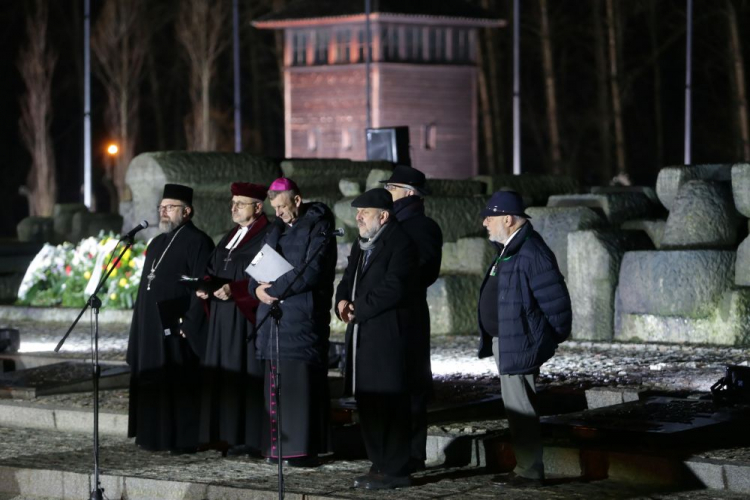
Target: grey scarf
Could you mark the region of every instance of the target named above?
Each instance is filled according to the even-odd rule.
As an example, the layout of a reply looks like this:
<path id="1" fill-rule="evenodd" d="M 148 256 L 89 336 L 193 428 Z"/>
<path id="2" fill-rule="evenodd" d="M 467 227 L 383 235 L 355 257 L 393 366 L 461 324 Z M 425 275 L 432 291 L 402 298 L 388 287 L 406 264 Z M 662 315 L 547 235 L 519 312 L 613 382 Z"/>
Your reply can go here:
<path id="1" fill-rule="evenodd" d="M 388 223 L 387 221 L 385 224 L 383 224 L 373 237 L 367 240 L 360 238 L 358 240 L 360 248 L 363 252 L 373 249 L 377 241 Z"/>

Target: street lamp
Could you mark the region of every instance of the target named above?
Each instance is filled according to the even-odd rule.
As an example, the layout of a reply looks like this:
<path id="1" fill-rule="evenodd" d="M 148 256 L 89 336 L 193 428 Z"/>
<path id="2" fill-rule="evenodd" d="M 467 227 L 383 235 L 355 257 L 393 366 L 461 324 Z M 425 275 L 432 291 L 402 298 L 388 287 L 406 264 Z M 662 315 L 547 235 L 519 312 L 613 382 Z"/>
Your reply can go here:
<path id="1" fill-rule="evenodd" d="M 118 154 L 119 150 L 118 145 L 114 143 L 110 143 L 107 148 L 107 152 L 110 156 L 114 156 Z"/>

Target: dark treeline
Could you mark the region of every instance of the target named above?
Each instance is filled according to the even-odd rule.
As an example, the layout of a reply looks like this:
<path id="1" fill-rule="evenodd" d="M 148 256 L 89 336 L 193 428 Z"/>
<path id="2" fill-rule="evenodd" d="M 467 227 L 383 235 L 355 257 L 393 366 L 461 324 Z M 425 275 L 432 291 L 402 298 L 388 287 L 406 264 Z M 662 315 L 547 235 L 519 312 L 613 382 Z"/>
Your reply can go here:
<path id="1" fill-rule="evenodd" d="M 521 0 L 522 168 L 528 172 L 573 174 L 586 184 L 605 184 L 620 173 L 636 184 L 652 184 L 661 166 L 683 163 L 684 97 L 686 22 L 686 0 Z M 123 161 L 143 151 L 174 149 L 233 150 L 231 19 L 231 0 L 210 0 L 212 12 L 222 5 L 215 58 L 207 94 L 201 94 L 195 56 L 186 46 L 198 38 L 188 24 L 187 12 L 206 0 L 167 0 L 156 2 L 137 0 L 92 0 L 92 45 L 92 80 L 92 141 L 97 211 L 112 210 L 127 193 L 118 183 L 117 167 L 105 154 L 106 143 L 129 137 Z M 28 192 L 30 170 L 36 158 L 22 140 L 19 119 L 27 87 L 21 75 L 22 51 L 30 43 L 26 23 L 42 3 L 48 6 L 47 45 L 57 57 L 52 76 L 49 134 L 59 202 L 80 202 L 83 173 L 83 0 L 1 0 L 0 5 L 0 75 L 0 142 L 4 180 L 0 185 L 0 236 L 13 236 L 17 222 L 35 209 L 23 192 Z M 694 14 L 693 110 L 693 163 L 735 162 L 750 159 L 745 79 L 748 14 L 747 0 L 696 0 Z M 283 91 L 281 82 L 279 33 L 252 29 L 249 20 L 283 7 L 290 0 L 241 0 L 242 130 L 244 151 L 275 157 L 283 155 Z M 481 171 L 507 173 L 512 171 L 512 0 L 469 0 L 508 21 L 508 27 L 481 31 L 479 55 L 478 130 Z M 114 58 L 135 51 L 138 40 L 144 45 L 142 55 L 130 59 L 135 84 L 136 112 L 125 122 L 114 112 L 111 103 L 118 102 Z M 104 23 L 111 4 L 137 6 L 137 28 L 125 44 L 112 47 L 109 57 L 102 41 L 115 38 L 116 26 Z M 209 105 L 202 106 L 202 95 L 211 95 Z M 112 12 L 113 18 L 122 19 L 122 11 Z"/>

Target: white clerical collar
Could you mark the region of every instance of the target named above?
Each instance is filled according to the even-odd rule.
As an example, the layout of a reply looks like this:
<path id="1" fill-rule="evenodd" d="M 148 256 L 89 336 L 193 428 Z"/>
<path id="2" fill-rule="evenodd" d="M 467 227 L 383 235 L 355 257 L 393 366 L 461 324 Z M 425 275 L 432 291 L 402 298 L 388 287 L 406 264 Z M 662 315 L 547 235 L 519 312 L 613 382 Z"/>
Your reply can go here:
<path id="1" fill-rule="evenodd" d="M 245 226 L 240 228 L 226 246 L 225 248 L 229 250 L 235 249 L 240 243 L 249 230 L 249 226 Z"/>
<path id="2" fill-rule="evenodd" d="M 506 242 L 505 241 L 504 247 L 507 248 L 511 241 L 515 236 L 521 229 L 524 226 L 522 225 L 510 236 Z"/>

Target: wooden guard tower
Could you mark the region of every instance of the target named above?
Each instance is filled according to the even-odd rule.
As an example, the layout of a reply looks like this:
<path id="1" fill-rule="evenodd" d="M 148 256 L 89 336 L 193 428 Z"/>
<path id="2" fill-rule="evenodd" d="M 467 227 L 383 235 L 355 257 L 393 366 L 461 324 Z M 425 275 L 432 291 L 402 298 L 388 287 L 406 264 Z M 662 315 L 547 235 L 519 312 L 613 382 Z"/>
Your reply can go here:
<path id="1" fill-rule="evenodd" d="M 412 165 L 432 178 L 466 178 L 477 174 L 477 76 L 476 59 L 478 28 L 504 26 L 504 22 L 461 0 L 372 0 L 370 19 L 371 56 L 370 73 L 371 128 L 409 125 Z M 282 10 L 256 20 L 252 24 L 259 29 L 284 29 L 284 57 L 285 156 L 301 158 L 347 158 L 361 160 L 366 158 L 365 134 L 367 110 L 366 87 L 366 20 L 364 0 L 307 0 L 292 3 Z"/>

